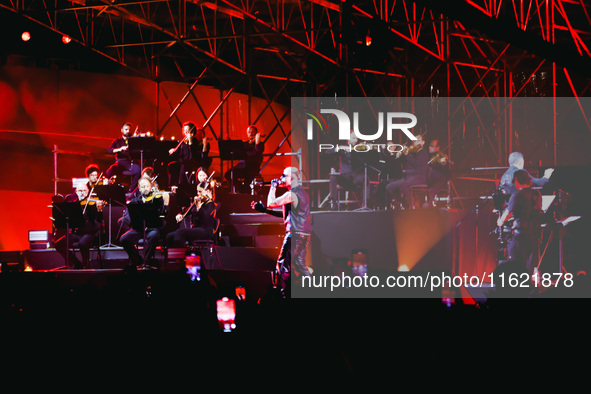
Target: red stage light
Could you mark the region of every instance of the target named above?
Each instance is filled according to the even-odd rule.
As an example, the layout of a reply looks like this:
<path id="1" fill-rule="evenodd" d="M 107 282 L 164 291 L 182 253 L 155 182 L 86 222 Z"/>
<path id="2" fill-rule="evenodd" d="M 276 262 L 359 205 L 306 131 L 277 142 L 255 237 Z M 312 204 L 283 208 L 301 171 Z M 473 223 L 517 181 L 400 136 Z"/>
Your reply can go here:
<path id="1" fill-rule="evenodd" d="M 66 35 L 65 35 L 63 36 L 62 37 L 62 41 L 65 45 L 66 44 L 70 43 L 72 39 L 70 39 L 72 38 Z"/>
<path id="2" fill-rule="evenodd" d="M 31 36 L 29 32 L 26 31 L 22 33 L 21 37 L 24 42 L 25 40 L 25 42 L 30 40 Z"/>

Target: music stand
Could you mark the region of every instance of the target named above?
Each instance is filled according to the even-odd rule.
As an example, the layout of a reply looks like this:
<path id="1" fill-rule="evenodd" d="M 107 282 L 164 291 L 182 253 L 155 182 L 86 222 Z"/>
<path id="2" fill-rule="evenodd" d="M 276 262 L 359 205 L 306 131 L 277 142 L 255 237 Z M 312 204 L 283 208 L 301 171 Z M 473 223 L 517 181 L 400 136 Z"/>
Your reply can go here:
<path id="1" fill-rule="evenodd" d="M 158 204 L 130 203 L 127 205 L 130 218 L 130 224 L 131 228 L 137 231 L 142 227 L 144 254 L 144 263 L 146 260 L 145 252 L 146 248 L 146 228 L 162 228 L 163 224 L 159 210 L 162 207 Z"/>
<path id="2" fill-rule="evenodd" d="M 379 158 L 376 151 L 372 151 L 370 152 L 365 152 L 361 154 L 369 156 L 365 156 L 360 160 L 364 166 L 364 176 L 363 199 L 362 206 L 354 211 L 372 211 L 367 205 L 369 191 L 368 166 L 379 174 L 381 171 L 374 165 L 378 162 Z M 370 165 L 370 159 L 374 161 Z"/>
<path id="3" fill-rule="evenodd" d="M 160 217 L 160 206 L 157 204 L 129 203 L 127 205 L 131 223 L 131 227 L 137 231 L 137 230 L 141 228 L 145 231 L 146 228 L 161 228 L 163 223 Z"/>
<path id="4" fill-rule="evenodd" d="M 112 206 L 113 202 L 118 203 L 122 206 L 125 206 L 125 191 L 123 185 L 108 184 L 110 185 L 96 185 L 95 190 L 99 199 L 104 201 L 108 201 L 109 208 L 108 223 L 109 223 L 108 230 L 109 234 L 108 239 L 108 243 L 101 247 L 108 248 L 117 248 L 117 246 L 112 243 Z"/>
<path id="5" fill-rule="evenodd" d="M 131 137 L 127 139 L 129 148 L 128 151 L 131 159 L 137 159 L 139 154 L 140 164 L 140 169 L 143 170 L 144 154 L 149 153 L 156 154 L 156 139 L 153 137 Z"/>
<path id="6" fill-rule="evenodd" d="M 245 143 L 241 140 L 219 140 L 218 145 L 220 153 L 220 160 L 231 160 L 230 176 L 231 174 L 231 194 L 235 194 L 234 183 L 234 179 L 233 160 L 246 160 L 246 154 Z"/>
<path id="7" fill-rule="evenodd" d="M 84 218 L 80 202 L 56 202 L 52 204 L 52 217 L 54 221 L 54 226 L 57 228 L 66 228 L 66 267 L 69 267 L 69 259 L 70 247 L 69 243 L 70 237 L 70 228 L 80 228 L 84 227 Z"/>

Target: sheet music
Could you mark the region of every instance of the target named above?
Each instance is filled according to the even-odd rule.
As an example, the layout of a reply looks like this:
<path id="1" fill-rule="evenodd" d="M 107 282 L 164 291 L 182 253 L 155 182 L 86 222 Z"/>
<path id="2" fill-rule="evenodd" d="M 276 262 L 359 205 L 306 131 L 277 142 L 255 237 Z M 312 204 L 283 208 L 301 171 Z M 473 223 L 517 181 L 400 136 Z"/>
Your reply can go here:
<path id="1" fill-rule="evenodd" d="M 554 195 L 543 195 L 542 198 L 542 209 L 545 214 L 554 200 L 556 196 Z"/>
<path id="2" fill-rule="evenodd" d="M 564 226 L 581 218 L 581 216 L 571 216 L 557 222 L 560 223 Z"/>

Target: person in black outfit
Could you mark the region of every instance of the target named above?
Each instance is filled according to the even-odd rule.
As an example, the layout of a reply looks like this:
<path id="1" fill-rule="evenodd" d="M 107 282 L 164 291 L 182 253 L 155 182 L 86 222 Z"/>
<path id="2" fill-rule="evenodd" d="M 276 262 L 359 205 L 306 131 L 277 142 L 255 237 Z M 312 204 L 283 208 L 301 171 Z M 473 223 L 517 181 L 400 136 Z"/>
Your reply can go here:
<path id="1" fill-rule="evenodd" d="M 448 189 L 448 183 L 451 177 L 451 173 L 450 164 L 448 158 L 440 151 L 439 140 L 435 139 L 430 142 L 429 149 L 429 157 L 426 182 L 428 186 L 429 200 L 429 204 L 432 205 L 436 195 L 439 191 Z"/>
<path id="2" fill-rule="evenodd" d="M 145 167 L 142 171 L 142 178 L 147 178 L 151 180 L 152 186 L 152 192 L 159 192 L 159 188 L 158 184 L 156 180 L 157 175 L 155 173 L 153 167 Z M 131 220 L 129 214 L 129 210 L 126 209 L 123 216 L 120 218 L 118 220 L 119 229 L 118 234 L 123 234 L 131 229 Z M 134 198 L 136 199 L 141 197 L 141 194 L 137 185 L 136 188 L 131 192 L 127 198 L 128 203 Z"/>
<path id="3" fill-rule="evenodd" d="M 232 183 L 232 178 L 235 186 L 239 186 L 238 190 L 242 192 L 250 192 L 250 185 L 252 181 L 259 173 L 263 161 L 264 143 L 260 134 L 256 126 L 250 125 L 247 129 L 247 134 L 248 140 L 243 142 L 246 153 L 246 160 L 241 160 L 224 174 L 225 179 L 230 183 Z M 244 180 L 242 184 L 238 185 L 238 178 L 243 178 Z"/>
<path id="4" fill-rule="evenodd" d="M 386 190 L 391 198 L 402 204 L 405 209 L 409 208 L 411 204 L 411 186 L 421 184 L 426 184 L 426 178 L 428 166 L 428 155 L 427 150 L 423 148 L 425 142 L 422 136 L 418 135 L 411 148 L 405 147 L 404 151 L 398 154 L 399 158 L 402 154 L 404 169 L 404 177 L 400 179 L 392 181 L 386 186 Z"/>
<path id="5" fill-rule="evenodd" d="M 99 183 L 99 168 L 97 164 L 91 164 L 86 167 L 85 171 L 86 177 L 87 175 L 88 181 L 87 185 L 90 191 L 91 190 Z"/>
<path id="6" fill-rule="evenodd" d="M 108 150 L 108 154 L 115 154 L 116 162 L 109 167 L 106 172 L 106 176 L 110 178 L 114 176 L 118 176 L 123 175 L 132 177 L 129 189 L 131 192 L 135 187 L 140 177 L 141 169 L 139 165 L 133 163 L 128 152 L 128 138 L 131 137 L 131 123 L 124 123 L 121 129 L 122 136 L 114 140 Z"/>
<path id="7" fill-rule="evenodd" d="M 90 248 L 99 234 L 103 217 L 102 211 L 103 205 L 102 201 L 85 204 L 89 195 L 89 190 L 87 184 L 81 183 L 76 186 L 76 202 L 82 204 L 84 216 L 84 227 L 70 230 L 69 239 L 66 239 L 66 234 L 55 242 L 55 248 L 66 261 L 69 253 L 70 268 L 80 269 L 81 268 L 88 268 L 90 252 Z M 67 250 L 67 243 L 71 246 L 77 242 L 82 256 L 82 263 L 72 251 Z M 66 202 L 72 202 L 72 199 L 68 198 Z"/>
<path id="8" fill-rule="evenodd" d="M 277 283 L 284 299 L 289 297 L 291 288 L 291 271 L 293 258 L 293 266 L 299 281 L 304 276 L 311 276 L 310 271 L 305 263 L 306 250 L 309 243 L 312 230 L 310 218 L 310 208 L 309 197 L 300 183 L 300 171 L 294 167 L 287 167 L 280 178 L 272 181 L 267 200 L 267 209 L 262 203 L 251 202 L 251 207 L 260 212 L 270 213 L 276 216 L 269 208 L 282 208 L 282 215 L 285 226 L 285 234 L 283 243 L 277 263 Z M 288 191 L 279 197 L 276 197 L 276 189 L 281 184 L 287 187 Z"/>
<path id="9" fill-rule="evenodd" d="M 212 160 L 209 156 L 210 148 L 210 144 L 202 128 L 197 128 L 195 124 L 191 122 L 185 122 L 182 126 L 182 131 L 184 138 L 177 149 L 173 148 L 169 150 L 169 155 L 174 155 L 176 160 L 168 164 L 169 186 L 177 186 L 181 184 L 195 184 L 193 174 L 195 174 L 197 169 L 202 168 L 207 169 L 210 165 Z"/>
<path id="10" fill-rule="evenodd" d="M 131 199 L 127 204 L 154 204 L 159 215 L 157 222 L 150 225 L 146 225 L 146 228 L 134 224 L 133 219 L 131 223 L 132 228 L 121 236 L 120 240 L 123 247 L 127 253 L 132 264 L 141 268 L 157 268 L 158 264 L 152 260 L 158 240 L 160 239 L 161 233 L 166 224 L 161 218 L 166 216 L 168 209 L 169 201 L 169 197 L 168 193 L 164 192 L 157 194 L 153 192 L 151 180 L 148 178 L 141 178 L 138 182 L 138 188 L 140 192 L 140 196 Z M 142 237 L 144 240 L 144 256 L 143 260 L 135 246 Z"/>
<path id="11" fill-rule="evenodd" d="M 526 272 L 531 275 L 534 273 L 534 268 L 537 268 L 538 243 L 540 238 L 542 198 L 540 192 L 531 188 L 532 184 L 532 179 L 528 172 L 524 170 L 518 170 L 514 173 L 513 182 L 517 191 L 510 198 L 506 208 L 498 219 L 497 224 L 500 228 L 511 216 L 514 217 L 513 228 L 513 235 L 508 244 L 508 262 L 511 262 L 517 272 Z"/>
<path id="12" fill-rule="evenodd" d="M 360 155 L 368 154 L 365 152 L 357 152 L 351 147 L 357 146 L 358 139 L 354 133 L 350 133 L 349 146 L 330 149 L 324 152 L 328 154 L 338 154 L 340 159 L 339 174 L 330 174 L 330 179 L 329 188 L 331 204 L 331 210 L 336 210 L 338 197 L 338 185 L 347 190 L 358 190 L 363 188 L 364 178 L 364 171 L 363 162 Z"/>
<path id="13" fill-rule="evenodd" d="M 211 186 L 206 182 L 201 182 L 197 187 L 197 195 L 194 203 L 186 215 L 190 217 L 191 221 L 191 228 L 180 228 L 173 232 L 167 235 L 167 242 L 169 246 L 183 247 L 189 242 L 195 240 L 212 240 L 217 229 L 219 222 L 216 216 L 217 214 L 218 204 L 213 199 Z M 179 213 L 176 216 L 177 223 L 183 220 L 183 214 Z"/>
<path id="14" fill-rule="evenodd" d="M 516 171 L 524 169 L 524 156 L 519 152 L 512 152 L 507 159 L 510 166 L 501 178 L 499 185 L 499 191 L 510 197 L 513 193 L 517 192 L 517 188 L 513 182 L 513 178 Z M 530 176 L 532 187 L 543 187 L 548 181 L 553 172 L 553 168 L 546 169 L 542 178 L 534 178 Z"/>

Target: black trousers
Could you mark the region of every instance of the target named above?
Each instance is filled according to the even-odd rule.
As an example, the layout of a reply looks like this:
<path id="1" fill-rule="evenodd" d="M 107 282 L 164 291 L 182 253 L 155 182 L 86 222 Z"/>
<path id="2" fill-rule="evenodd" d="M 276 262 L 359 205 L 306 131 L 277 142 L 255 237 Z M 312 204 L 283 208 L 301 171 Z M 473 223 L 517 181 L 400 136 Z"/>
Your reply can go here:
<path id="1" fill-rule="evenodd" d="M 69 252 L 69 264 L 68 268 L 87 268 L 90 254 L 90 248 L 93 244 L 96 237 L 94 234 L 78 234 L 71 233 L 68 241 L 65 235 L 55 242 L 55 248 L 66 261 Z M 82 262 L 80 262 L 74 253 L 66 247 L 73 248 L 75 243 L 77 243 L 82 256 Z M 69 245 L 65 245 L 68 243 L 69 241 Z"/>
<path id="2" fill-rule="evenodd" d="M 139 165 L 133 163 L 128 160 L 118 160 L 108 168 L 105 175 L 109 178 L 115 175 L 121 176 L 119 175 L 131 176 L 131 182 L 130 186 L 129 191 L 133 191 L 138 185 L 139 180 L 141 175 L 141 169 Z"/>
<path id="3" fill-rule="evenodd" d="M 338 197 L 338 186 L 340 186 L 346 190 L 362 190 L 365 178 L 364 174 L 354 173 L 348 173 L 350 174 L 338 175 L 331 175 L 330 178 L 329 188 L 330 196 L 334 208 L 336 208 L 335 204 L 337 203 Z"/>
<path id="4" fill-rule="evenodd" d="M 213 230 L 197 227 L 193 228 L 180 228 L 173 232 L 167 235 L 167 245 L 175 247 L 183 247 L 187 244 L 185 243 L 196 240 L 211 240 L 213 237 Z"/>
<path id="5" fill-rule="evenodd" d="M 160 230 L 156 228 L 150 228 L 146 230 L 144 242 L 144 257 L 142 258 L 137 250 L 136 245 L 140 239 L 144 238 L 144 233 L 136 230 L 132 229 L 123 234 L 120 239 L 122 246 L 127 253 L 132 264 L 137 266 L 148 263 L 153 257 L 157 243 L 160 237 Z"/>
<path id="6" fill-rule="evenodd" d="M 277 284 L 285 296 L 289 296 L 291 288 L 291 261 L 293 256 L 293 267 L 299 276 L 309 276 L 311 275 L 305 263 L 306 248 L 309 244 L 310 236 L 299 233 L 286 233 L 277 263 Z"/>
<path id="7" fill-rule="evenodd" d="M 508 260 L 513 261 L 522 266 L 529 275 L 533 274 L 534 268 L 537 267 L 538 261 L 538 243 L 540 234 L 538 229 L 533 228 L 517 228 L 513 230 L 513 236 L 509 241 L 507 246 Z"/>
<path id="8" fill-rule="evenodd" d="M 233 183 L 234 187 L 241 192 L 245 193 L 250 191 L 250 185 L 253 179 L 259 174 L 260 166 L 249 164 L 242 160 L 241 160 L 230 169 L 225 172 L 224 176 L 228 183 Z M 243 178 L 245 180 L 241 183 L 239 183 L 239 178 Z"/>
<path id="9" fill-rule="evenodd" d="M 171 186 L 177 186 L 183 184 L 193 184 L 197 183 L 197 170 L 203 166 L 195 161 L 190 161 L 184 162 L 178 161 L 174 161 L 169 163 L 167 168 L 169 184 Z M 207 170 L 206 168 L 203 169 Z"/>
<path id="10" fill-rule="evenodd" d="M 426 180 L 424 175 L 413 175 L 402 179 L 394 180 L 387 184 L 386 189 L 391 198 L 402 204 L 404 208 L 409 208 L 411 204 L 411 186 L 421 184 L 425 184 Z"/>

